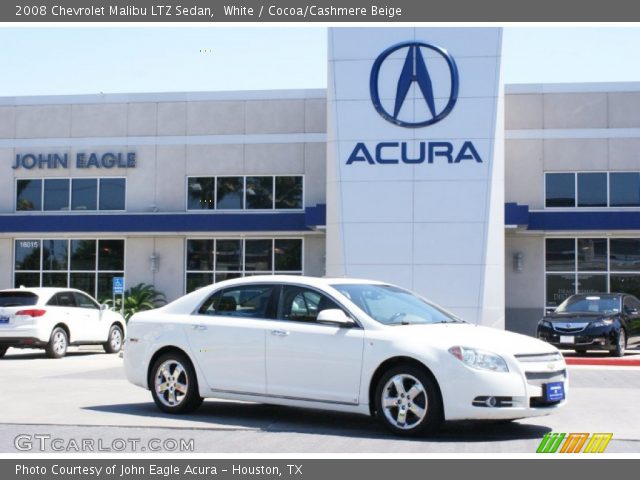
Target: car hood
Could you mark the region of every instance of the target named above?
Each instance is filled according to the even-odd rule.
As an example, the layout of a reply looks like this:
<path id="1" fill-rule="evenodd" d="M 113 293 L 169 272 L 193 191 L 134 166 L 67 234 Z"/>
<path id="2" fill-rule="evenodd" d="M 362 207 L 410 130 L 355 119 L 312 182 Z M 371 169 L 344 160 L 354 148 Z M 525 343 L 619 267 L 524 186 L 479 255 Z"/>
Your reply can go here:
<path id="1" fill-rule="evenodd" d="M 554 353 L 558 350 L 547 343 L 528 336 L 499 329 L 462 323 L 450 323 L 446 324 L 412 325 L 389 326 L 393 336 L 397 336 L 414 341 L 427 342 L 432 345 L 447 349 L 453 346 L 459 346 L 482 349 L 500 354 L 539 354 Z"/>

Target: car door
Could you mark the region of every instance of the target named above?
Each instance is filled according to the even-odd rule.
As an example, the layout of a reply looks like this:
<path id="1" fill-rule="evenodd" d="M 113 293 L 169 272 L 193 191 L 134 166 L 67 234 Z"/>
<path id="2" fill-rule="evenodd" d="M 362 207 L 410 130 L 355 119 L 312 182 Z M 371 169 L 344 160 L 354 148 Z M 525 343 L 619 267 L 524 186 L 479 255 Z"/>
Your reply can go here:
<path id="1" fill-rule="evenodd" d="M 357 326 L 350 328 L 318 323 L 316 320 L 319 312 L 326 309 L 341 309 L 339 305 L 322 292 L 311 288 L 292 285 L 283 285 L 279 296 L 278 319 L 270 322 L 266 340 L 267 393 L 270 395 L 328 402 L 355 404 L 359 402 L 359 392 L 364 340 L 364 330 Z"/>
<path id="2" fill-rule="evenodd" d="M 108 326 L 105 326 L 102 320 L 101 311 L 98 304 L 86 294 L 78 292 L 73 292 L 76 303 L 76 307 L 73 314 L 77 316 L 82 324 L 83 337 L 82 341 L 91 342 L 106 342 L 108 335 Z"/>
<path id="3" fill-rule="evenodd" d="M 80 318 L 76 313 L 76 302 L 72 291 L 62 291 L 53 295 L 46 305 L 48 311 L 47 315 L 51 314 L 54 318 L 51 322 L 51 327 L 58 323 L 64 323 L 69 329 L 70 337 L 68 342 L 74 342 L 81 341 L 85 338 L 84 325 Z"/>
<path id="4" fill-rule="evenodd" d="M 627 333 L 628 337 L 628 345 L 640 343 L 640 301 L 632 296 L 626 296 L 624 299 L 624 303 L 623 312 L 626 318 L 627 326 L 629 330 Z"/>
<path id="5" fill-rule="evenodd" d="M 275 285 L 252 284 L 232 287 L 218 291 L 211 295 L 191 317 L 185 326 L 189 343 L 194 357 L 212 391 L 220 391 L 262 395 L 266 392 L 265 369 L 265 340 L 267 319 L 275 316 Z"/>

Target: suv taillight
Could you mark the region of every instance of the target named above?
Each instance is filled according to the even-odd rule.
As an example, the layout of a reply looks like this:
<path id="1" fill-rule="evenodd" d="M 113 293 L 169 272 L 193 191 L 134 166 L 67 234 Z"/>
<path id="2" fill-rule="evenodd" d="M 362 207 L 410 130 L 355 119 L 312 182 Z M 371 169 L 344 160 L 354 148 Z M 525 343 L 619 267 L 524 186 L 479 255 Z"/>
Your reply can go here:
<path id="1" fill-rule="evenodd" d="M 21 310 L 17 311 L 15 315 L 18 316 L 41 317 L 47 312 L 43 309 L 27 309 L 25 310 Z"/>

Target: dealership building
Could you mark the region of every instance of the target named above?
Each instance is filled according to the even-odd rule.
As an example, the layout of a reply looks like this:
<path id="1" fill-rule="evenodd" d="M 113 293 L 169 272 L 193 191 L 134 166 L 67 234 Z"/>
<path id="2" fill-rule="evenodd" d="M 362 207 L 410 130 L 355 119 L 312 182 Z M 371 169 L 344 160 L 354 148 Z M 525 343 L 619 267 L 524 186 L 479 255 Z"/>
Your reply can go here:
<path id="1" fill-rule="evenodd" d="M 622 291 L 640 293 L 640 83 L 504 85 L 501 79 L 501 28 L 329 28 L 328 90 L 303 90 L 117 94 L 0 98 L 0 288 L 19 286 L 72 286 L 103 299 L 112 297 L 112 278 L 124 276 L 127 288 L 142 282 L 152 284 L 171 300 L 207 284 L 241 276 L 276 273 L 360 277 L 388 281 L 413 289 L 471 322 L 532 334 L 542 313 L 575 292 Z"/>

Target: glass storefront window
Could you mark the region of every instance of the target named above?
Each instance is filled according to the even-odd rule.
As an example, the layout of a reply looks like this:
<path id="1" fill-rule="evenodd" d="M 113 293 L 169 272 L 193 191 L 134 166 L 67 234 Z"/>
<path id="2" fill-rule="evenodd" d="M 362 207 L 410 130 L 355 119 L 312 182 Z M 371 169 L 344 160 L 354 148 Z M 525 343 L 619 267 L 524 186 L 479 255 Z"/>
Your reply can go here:
<path id="1" fill-rule="evenodd" d="M 546 196 L 545 203 L 546 207 L 575 207 L 575 173 L 547 173 L 545 176 L 545 188 Z"/>
<path id="2" fill-rule="evenodd" d="M 610 206 L 615 207 L 636 207 L 640 206 L 640 173 L 636 172 L 611 172 L 609 177 L 610 185 Z"/>
<path id="3" fill-rule="evenodd" d="M 578 271 L 607 271 L 607 239 L 584 239 L 580 238 L 578 241 Z"/>
<path id="4" fill-rule="evenodd" d="M 16 196 L 16 211 L 38 211 L 42 209 L 42 180 L 38 179 L 36 180 L 17 180 L 16 189 L 17 187 Z"/>
<path id="5" fill-rule="evenodd" d="M 577 277 L 577 293 L 598 293 L 607 292 L 607 276 L 600 274 L 579 274 Z"/>
<path id="6" fill-rule="evenodd" d="M 574 271 L 576 267 L 575 264 L 575 239 L 571 238 L 552 239 L 548 238 L 546 241 L 546 271 Z"/>
<path id="7" fill-rule="evenodd" d="M 619 292 L 628 293 L 640 298 L 640 275 L 626 274 L 614 274 L 612 273 L 610 277 L 610 292 Z"/>
<path id="8" fill-rule="evenodd" d="M 578 207 L 607 207 L 607 173 L 578 173 L 577 179 L 578 185 Z"/>
<path id="9" fill-rule="evenodd" d="M 244 185 L 244 181 L 243 177 L 217 177 L 216 186 L 217 190 L 216 197 L 218 209 L 243 209 Z"/>
<path id="10" fill-rule="evenodd" d="M 224 239 L 187 239 L 186 252 L 186 292 L 188 293 L 211 283 L 245 276 L 265 274 L 272 274 L 279 272 L 296 275 L 302 274 L 302 263 L 303 242 L 302 238 L 270 239 Z M 213 260 L 210 260 L 209 254 L 213 254 Z"/>
<path id="11" fill-rule="evenodd" d="M 640 239 L 610 239 L 610 267 L 611 271 L 640 271 Z"/>
<path id="12" fill-rule="evenodd" d="M 44 211 L 65 210 L 69 210 L 69 179 L 44 179 Z"/>
<path id="13" fill-rule="evenodd" d="M 557 307 L 567 298 L 575 293 L 575 275 L 568 275 L 548 274 L 546 277 L 546 289 L 547 307 Z"/>
<path id="14" fill-rule="evenodd" d="M 60 239 L 17 239 L 15 243 L 14 274 L 14 287 L 23 285 L 29 287 L 66 287 L 77 288 L 103 301 L 107 298 L 111 298 L 112 278 L 124 276 L 125 241 L 121 239 L 76 239 L 72 240 Z"/>

